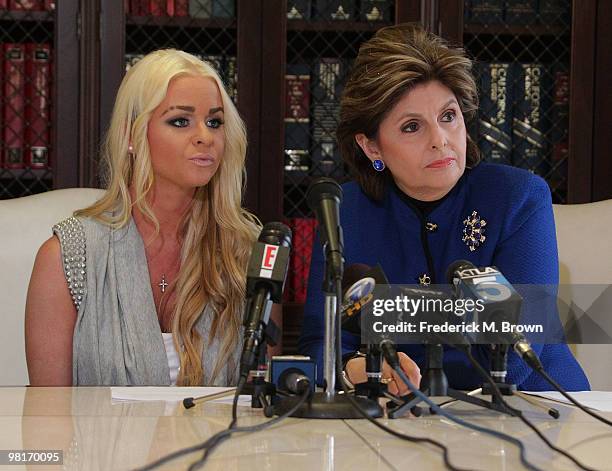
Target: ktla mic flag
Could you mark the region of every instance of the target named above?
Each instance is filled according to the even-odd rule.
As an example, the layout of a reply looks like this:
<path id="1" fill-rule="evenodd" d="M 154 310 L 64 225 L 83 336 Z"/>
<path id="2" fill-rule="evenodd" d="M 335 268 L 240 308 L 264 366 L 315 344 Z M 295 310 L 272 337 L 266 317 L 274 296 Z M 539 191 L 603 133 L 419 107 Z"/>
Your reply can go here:
<path id="1" fill-rule="evenodd" d="M 484 284 L 471 293 L 457 291 L 455 285 L 398 285 L 376 286 L 372 300 L 361 308 L 361 334 L 363 343 L 377 343 L 382 338 L 388 338 L 399 344 L 440 343 L 454 345 L 467 341 L 473 344 L 513 344 L 518 333 L 532 343 L 541 344 L 569 343 L 596 344 L 612 344 L 612 285 L 512 285 L 519 297 L 505 298 L 508 294 L 501 288 Z"/>

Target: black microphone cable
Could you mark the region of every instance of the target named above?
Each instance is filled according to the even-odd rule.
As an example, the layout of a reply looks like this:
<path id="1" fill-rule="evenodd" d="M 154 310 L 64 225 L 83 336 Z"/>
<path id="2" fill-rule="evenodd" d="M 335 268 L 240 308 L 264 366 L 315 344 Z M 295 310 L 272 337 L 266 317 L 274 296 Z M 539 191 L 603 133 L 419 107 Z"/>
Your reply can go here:
<path id="1" fill-rule="evenodd" d="M 252 432 L 257 432 L 267 428 L 287 418 L 297 411 L 307 400 L 311 393 L 310 388 L 306 388 L 302 394 L 299 401 L 287 412 L 273 419 L 257 425 L 252 426 L 228 428 L 212 436 L 204 443 L 202 448 L 206 450 L 201 459 L 191 464 L 187 471 L 194 471 L 204 466 L 214 450 L 218 446 L 230 437 L 234 433 Z"/>
<path id="2" fill-rule="evenodd" d="M 182 456 L 204 449 L 208 446 L 207 441 L 196 445 L 178 450 L 158 459 L 158 460 L 143 467 L 135 469 L 135 471 L 149 471 L 159 467 Z M 232 420 L 228 428 L 229 429 L 234 428 L 237 420 L 237 406 L 240 394 L 246 381 L 245 377 L 241 376 L 236 389 L 232 405 Z"/>
<path id="3" fill-rule="evenodd" d="M 533 350 L 527 342 L 523 341 L 516 344 L 515 346 L 515 350 L 521 359 L 537 373 L 541 376 L 555 389 L 574 405 L 587 414 L 607 425 L 612 426 L 612 421 L 609 420 L 586 407 L 575 399 L 545 371 L 543 365 Z"/>
<path id="4" fill-rule="evenodd" d="M 455 466 L 450 462 L 449 449 L 442 443 L 434 439 L 422 437 L 411 436 L 395 430 L 381 423 L 369 415 L 351 396 L 347 386 L 341 377 L 341 372 L 343 371 L 343 367 L 340 352 L 342 351 L 341 330 L 340 325 L 336 330 L 336 363 L 337 375 L 340 376 L 340 383 L 342 386 L 344 394 L 355 409 L 367 420 L 380 429 L 400 439 L 414 443 L 428 443 L 436 447 L 442 451 L 442 455 L 446 468 L 452 471 L 468 471 L 468 469 Z M 341 282 L 336 282 L 337 309 L 340 309 L 341 301 Z"/>
<path id="5" fill-rule="evenodd" d="M 545 371 L 543 367 L 535 368 L 530 363 L 530 366 L 548 382 L 555 389 L 574 405 L 587 414 L 591 416 L 601 422 L 609 426 L 612 426 L 612 421 L 611 421 L 589 409 L 575 399 Z"/>
<path id="6" fill-rule="evenodd" d="M 428 397 L 419 390 L 408 378 L 397 361 L 392 362 L 387 359 L 396 373 L 400 376 L 401 380 L 408 386 L 412 393 L 428 404 L 434 412 L 445 417 L 454 422 L 467 428 L 487 434 L 516 445 L 519 449 L 521 463 L 528 469 L 538 471 L 544 471 L 537 467 L 527 460 L 525 446 L 523 442 L 505 433 L 482 426 L 468 422 L 441 408 Z"/>
<path id="7" fill-rule="evenodd" d="M 559 453 L 567 458 L 580 468 L 586 471 L 596 471 L 596 469 L 583 464 L 576 458 L 569 453 L 553 444 L 532 422 L 523 415 L 522 411 L 510 405 L 503 397 L 503 396 L 489 374 L 478 362 L 473 356 L 470 348 L 463 349 L 466 353 L 470 362 L 484 380 L 488 382 L 497 400 L 507 409 L 515 415 L 526 425 L 551 449 Z"/>
<path id="8" fill-rule="evenodd" d="M 189 469 L 196 469 L 205 464 L 206 459 L 210 456 L 208 449 L 213 449 L 234 433 L 251 432 L 257 432 L 276 424 L 285 419 L 298 410 L 306 400 L 311 392 L 307 389 L 295 406 L 284 414 L 273 419 L 257 425 L 242 427 L 236 427 L 237 415 L 236 410 L 240 392 L 243 386 L 237 388 L 233 403 L 232 412 L 233 419 L 228 428 L 214 435 L 204 442 L 185 448 L 176 451 L 163 457 L 152 463 L 136 470 L 137 471 L 150 471 L 178 458 L 192 453 L 198 451 L 207 450 L 204 456 L 198 461 L 192 464 Z"/>

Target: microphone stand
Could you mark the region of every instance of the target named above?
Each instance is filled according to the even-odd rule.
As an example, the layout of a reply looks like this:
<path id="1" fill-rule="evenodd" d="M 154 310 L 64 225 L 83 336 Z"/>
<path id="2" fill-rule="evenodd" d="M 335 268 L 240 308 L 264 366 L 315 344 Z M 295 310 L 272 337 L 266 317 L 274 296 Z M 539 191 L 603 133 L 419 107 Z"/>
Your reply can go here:
<path id="1" fill-rule="evenodd" d="M 558 419 L 560 415 L 557 409 L 549 407 L 537 399 L 524 394 L 517 390 L 516 384 L 506 382 L 507 368 L 507 357 L 510 346 L 507 344 L 491 344 L 491 364 L 490 375 L 494 383 L 503 396 L 515 396 L 520 398 L 534 406 L 543 410 L 549 414 L 553 418 Z M 482 385 L 482 395 L 491 395 L 491 399 L 492 403 L 502 406 L 493 392 L 490 384 L 485 381 Z"/>
<path id="2" fill-rule="evenodd" d="M 324 376 L 324 391 L 315 393 L 299 408 L 290 416 L 304 418 L 345 419 L 363 419 L 363 417 L 346 396 L 337 393 L 335 389 L 336 381 L 336 356 L 342 353 L 337 351 L 335 347 L 336 335 L 341 334 L 336 330 L 341 328 L 341 314 L 339 306 L 339 300 L 336 294 L 339 290 L 340 281 L 331 266 L 330 260 L 326 256 L 325 267 L 326 274 L 323 286 L 323 291 L 325 295 L 325 311 Z M 372 417 L 382 417 L 383 411 L 377 401 L 363 397 L 355 396 L 354 400 Z M 289 411 L 299 402 L 300 396 L 282 398 L 274 407 L 274 415 L 280 415 Z"/>
<path id="3" fill-rule="evenodd" d="M 420 390 L 428 396 L 447 396 L 459 401 L 468 403 L 507 414 L 511 416 L 517 416 L 497 400 L 488 382 L 483 382 L 481 395 L 492 395 L 491 402 L 448 387 L 448 381 L 443 369 L 443 346 L 439 344 L 428 344 L 426 346 L 426 368 L 422 378 Z M 555 408 L 551 408 L 537 402 L 531 397 L 525 395 L 518 391 L 515 384 L 506 383 L 506 370 L 508 345 L 492 345 L 491 367 L 490 371 L 493 381 L 503 395 L 508 396 L 514 395 L 547 412 L 552 418 L 559 419 L 559 413 Z M 400 406 L 391 401 L 386 404 L 388 417 L 393 418 L 401 417 L 409 410 L 421 401 L 417 396 L 411 393 L 403 398 L 405 402 Z"/>
<path id="4" fill-rule="evenodd" d="M 507 367 L 507 356 L 509 348 L 509 345 L 499 344 L 491 344 L 491 362 L 490 375 L 494 383 L 498 388 L 502 395 L 507 396 L 512 396 L 517 389 L 515 384 L 506 383 Z M 498 401 L 492 390 L 491 385 L 487 382 L 483 382 L 482 387 L 482 395 L 492 395 L 492 402 L 497 403 Z"/>
<path id="5" fill-rule="evenodd" d="M 250 371 L 252 381 L 243 386 L 242 393 L 246 395 L 251 395 L 251 408 L 263 408 L 265 416 L 270 416 L 270 402 L 276 394 L 276 388 L 274 384 L 266 380 L 267 370 L 267 345 L 276 345 L 279 332 L 278 328 L 272 320 L 270 320 L 263 330 L 262 341 L 257 347 L 257 365 L 256 369 Z"/>
<path id="6" fill-rule="evenodd" d="M 443 359 L 444 353 L 443 346 L 439 344 L 426 343 L 426 365 L 424 373 L 422 376 L 420 391 L 429 396 L 443 396 L 450 397 L 456 400 L 472 404 L 511 415 L 515 415 L 504 406 L 496 401 L 491 402 L 469 395 L 462 391 L 456 390 L 448 386 L 448 380 L 443 368 Z M 421 398 L 411 393 L 403 397 L 404 401 L 403 405 L 398 405 L 391 401 L 386 404 L 388 418 L 394 418 L 401 417 L 415 406 L 421 402 Z"/>
<path id="7" fill-rule="evenodd" d="M 378 345 L 370 343 L 367 347 L 366 360 L 366 371 L 367 381 L 355 384 L 355 395 L 368 397 L 369 399 L 376 400 L 381 397 L 385 397 L 385 393 L 387 393 L 387 385 L 381 382 L 382 377 L 381 366 L 381 358 L 382 354 Z"/>

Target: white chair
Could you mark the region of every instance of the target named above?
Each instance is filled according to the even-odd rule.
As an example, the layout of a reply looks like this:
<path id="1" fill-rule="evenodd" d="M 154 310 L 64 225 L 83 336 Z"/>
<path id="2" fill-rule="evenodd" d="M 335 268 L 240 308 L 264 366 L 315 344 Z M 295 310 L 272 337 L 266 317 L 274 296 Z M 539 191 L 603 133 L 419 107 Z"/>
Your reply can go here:
<path id="1" fill-rule="evenodd" d="M 571 300 L 579 309 L 586 311 L 601 294 L 606 286 L 612 285 L 612 199 L 593 203 L 572 205 L 554 205 L 554 210 L 559 253 L 560 277 L 560 297 L 567 302 Z M 577 359 L 587 374 L 593 390 L 612 390 L 612 345 L 602 344 L 577 344 L 573 349 Z M 609 313 L 610 322 L 606 322 L 607 332 L 612 328 L 612 309 Z"/>
<path id="2" fill-rule="evenodd" d="M 0 314 L 2 321 L 0 332 L 0 386 L 29 384 L 25 357 L 24 326 L 25 305 L 27 290 L 36 253 L 41 244 L 52 235 L 51 229 L 54 224 L 72 215 L 73 211 L 90 205 L 102 196 L 103 190 L 87 188 L 74 188 L 54 191 L 16 199 L 0 201 L 0 266 L 2 270 L 0 277 Z"/>

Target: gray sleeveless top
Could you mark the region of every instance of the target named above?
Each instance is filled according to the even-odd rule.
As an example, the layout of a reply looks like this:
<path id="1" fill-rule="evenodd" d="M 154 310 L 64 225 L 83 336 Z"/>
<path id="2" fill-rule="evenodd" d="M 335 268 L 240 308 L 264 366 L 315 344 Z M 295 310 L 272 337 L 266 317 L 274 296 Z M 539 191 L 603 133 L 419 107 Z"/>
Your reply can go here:
<path id="1" fill-rule="evenodd" d="M 167 358 L 153 297 L 143 241 L 133 220 L 122 229 L 113 229 L 93 219 L 71 217 L 55 225 L 52 231 L 59 237 L 65 274 L 77 311 L 77 316 L 73 337 L 73 385 L 169 385 L 171 381 Z M 219 354 L 220 343 L 218 337 L 208 344 L 213 311 L 206 305 L 196 325 L 204 343 L 202 362 L 204 368 L 203 385 L 227 386 L 236 384 L 241 341 L 239 342 L 226 367 L 221 369 L 216 378 L 211 378 L 212 369 Z"/>

